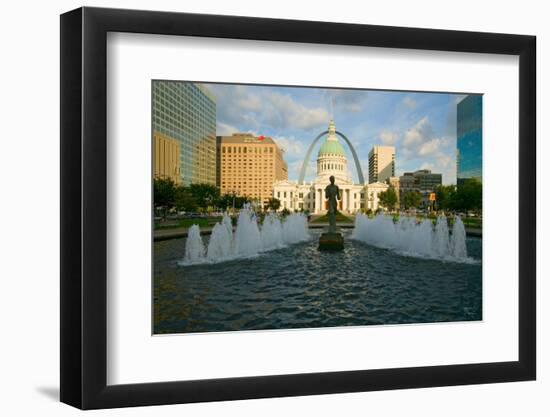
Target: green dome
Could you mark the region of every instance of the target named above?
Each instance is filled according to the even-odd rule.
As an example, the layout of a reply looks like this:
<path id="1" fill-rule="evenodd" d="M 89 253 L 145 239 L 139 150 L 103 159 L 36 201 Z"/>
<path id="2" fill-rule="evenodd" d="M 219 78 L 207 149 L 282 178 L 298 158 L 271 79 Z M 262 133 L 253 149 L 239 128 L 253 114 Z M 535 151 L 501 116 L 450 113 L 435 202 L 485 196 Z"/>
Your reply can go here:
<path id="1" fill-rule="evenodd" d="M 326 154 L 338 155 L 344 157 L 345 155 L 344 150 L 342 146 L 337 139 L 327 139 L 323 144 L 320 149 L 319 152 L 319 156 Z"/>

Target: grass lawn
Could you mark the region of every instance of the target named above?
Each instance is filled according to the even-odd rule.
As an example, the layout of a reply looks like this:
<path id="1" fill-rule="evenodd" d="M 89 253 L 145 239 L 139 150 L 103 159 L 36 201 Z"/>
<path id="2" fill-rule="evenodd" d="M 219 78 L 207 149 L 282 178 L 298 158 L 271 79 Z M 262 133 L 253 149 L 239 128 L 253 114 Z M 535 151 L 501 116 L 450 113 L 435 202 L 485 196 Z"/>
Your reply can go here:
<path id="1" fill-rule="evenodd" d="M 212 226 L 217 222 L 221 221 L 221 217 L 210 217 L 206 218 L 194 218 L 175 220 L 171 221 L 169 220 L 163 223 L 155 223 L 155 230 L 159 230 L 179 228 L 188 228 L 195 224 L 201 227 L 205 227 Z"/>
<path id="2" fill-rule="evenodd" d="M 337 212 L 336 215 L 336 222 L 345 223 L 352 223 L 353 221 L 352 219 L 346 216 L 339 212 Z M 312 221 L 312 223 L 327 223 L 329 222 L 328 218 L 328 214 L 322 215 L 324 216 L 319 217 Z"/>
<path id="3" fill-rule="evenodd" d="M 464 224 L 466 227 L 482 229 L 482 219 L 478 218 L 462 218 L 462 220 Z"/>

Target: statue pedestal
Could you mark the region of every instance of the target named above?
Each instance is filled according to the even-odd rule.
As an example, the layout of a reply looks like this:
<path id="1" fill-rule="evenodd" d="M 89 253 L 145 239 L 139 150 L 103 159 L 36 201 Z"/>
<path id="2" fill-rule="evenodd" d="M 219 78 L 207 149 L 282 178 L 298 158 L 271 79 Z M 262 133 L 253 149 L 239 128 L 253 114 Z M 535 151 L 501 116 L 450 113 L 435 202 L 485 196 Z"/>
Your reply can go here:
<path id="1" fill-rule="evenodd" d="M 326 232 L 321 235 L 319 241 L 319 250 L 335 251 L 344 249 L 344 240 L 342 234 L 338 232 Z"/>

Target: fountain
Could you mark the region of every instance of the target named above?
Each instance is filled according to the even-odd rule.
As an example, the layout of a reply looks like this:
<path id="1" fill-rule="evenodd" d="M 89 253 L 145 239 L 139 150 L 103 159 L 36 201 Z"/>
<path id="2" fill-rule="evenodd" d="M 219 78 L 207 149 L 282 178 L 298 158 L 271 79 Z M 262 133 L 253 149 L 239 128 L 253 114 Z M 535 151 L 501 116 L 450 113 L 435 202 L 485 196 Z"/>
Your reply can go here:
<path id="1" fill-rule="evenodd" d="M 283 239 L 283 231 L 281 223 L 277 215 L 273 213 L 269 213 L 264 219 L 262 226 L 261 234 L 262 242 L 262 248 L 265 250 L 271 250 L 280 248 L 284 246 Z"/>
<path id="2" fill-rule="evenodd" d="M 202 239 L 200 235 L 200 229 L 198 225 L 193 225 L 189 228 L 188 235 L 185 250 L 185 258 L 188 263 L 196 263 L 200 261 L 204 258 L 205 251 L 204 246 Z"/>
<path id="3" fill-rule="evenodd" d="M 450 244 L 450 248 L 452 256 L 456 258 L 467 258 L 466 238 L 466 234 L 465 229 L 463 223 L 459 217 L 455 217 L 455 220 L 452 231 L 452 235 Z"/>
<path id="4" fill-rule="evenodd" d="M 221 260 L 229 258 L 232 253 L 232 235 L 229 235 L 228 228 L 222 223 L 216 223 L 212 231 L 206 255 L 206 259 L 209 261 L 215 261 L 219 259 Z"/>
<path id="5" fill-rule="evenodd" d="M 235 232 L 234 246 L 235 248 L 235 256 L 243 258 L 250 257 L 258 254 L 259 251 L 262 247 L 262 240 L 255 213 L 247 206 L 240 211 L 237 223 L 237 228 Z"/>
<path id="6" fill-rule="evenodd" d="M 350 238 L 376 246 L 393 250 L 407 255 L 419 257 L 462 262 L 466 262 L 470 260 L 467 255 L 466 242 L 466 235 L 464 225 L 460 217 L 455 215 L 453 229 L 450 235 L 446 217 L 442 216 L 437 217 L 435 227 L 429 219 L 423 219 L 417 222 L 415 217 L 401 216 L 396 223 L 391 216 L 380 214 L 371 219 L 363 214 L 357 214 L 355 221 L 355 226 Z"/>
<path id="7" fill-rule="evenodd" d="M 246 205 L 240 211 L 235 232 L 234 233 L 230 217 L 225 213 L 223 219 L 213 227 L 207 249 L 205 249 L 198 225 L 193 225 L 189 230 L 185 250 L 185 259 L 179 264 L 188 265 L 203 263 L 215 263 L 235 259 L 248 258 L 256 256 L 263 252 L 283 248 L 289 245 L 305 241 L 309 239 L 307 220 L 305 215 L 298 213 L 289 214 L 282 222 L 276 213 L 267 213 L 261 226 L 259 227 L 256 215 L 250 206 Z"/>

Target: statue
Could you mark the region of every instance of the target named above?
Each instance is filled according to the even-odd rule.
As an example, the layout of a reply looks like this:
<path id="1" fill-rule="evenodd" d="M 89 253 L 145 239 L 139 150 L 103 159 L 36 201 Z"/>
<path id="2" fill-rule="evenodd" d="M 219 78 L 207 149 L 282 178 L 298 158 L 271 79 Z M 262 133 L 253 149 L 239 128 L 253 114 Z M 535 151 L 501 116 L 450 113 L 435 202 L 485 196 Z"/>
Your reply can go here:
<path id="1" fill-rule="evenodd" d="M 339 188 L 335 183 L 335 179 L 334 175 L 329 177 L 330 183 L 325 189 L 325 196 L 328 201 L 328 209 L 329 229 L 329 233 L 336 233 L 336 216 L 338 200 L 340 200 L 340 192 Z"/>
<path id="2" fill-rule="evenodd" d="M 335 183 L 334 175 L 329 177 L 330 183 L 325 189 L 325 195 L 328 202 L 328 213 L 329 227 L 328 232 L 322 233 L 319 242 L 319 250 L 340 250 L 344 249 L 344 243 L 342 234 L 337 231 L 336 226 L 336 216 L 338 204 L 338 200 L 340 200 L 340 192 L 339 188 Z"/>

